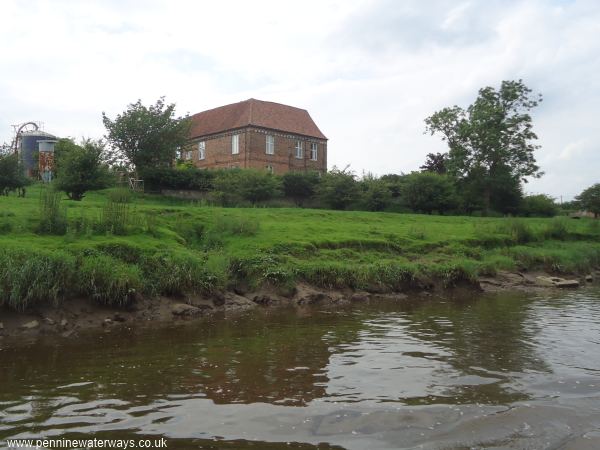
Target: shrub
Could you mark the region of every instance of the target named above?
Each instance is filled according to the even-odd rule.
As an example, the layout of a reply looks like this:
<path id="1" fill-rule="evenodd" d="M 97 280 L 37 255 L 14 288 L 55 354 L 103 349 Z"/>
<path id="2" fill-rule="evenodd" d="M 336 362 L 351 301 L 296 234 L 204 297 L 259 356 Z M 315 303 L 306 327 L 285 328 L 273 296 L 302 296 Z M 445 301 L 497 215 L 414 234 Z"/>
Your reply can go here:
<path id="1" fill-rule="evenodd" d="M 219 172 L 214 181 L 214 185 L 216 190 L 222 193 L 224 206 L 228 206 L 236 203 L 236 198 L 240 198 L 249 201 L 253 206 L 258 202 L 269 200 L 276 197 L 280 194 L 281 182 L 280 178 L 273 175 L 265 171 L 261 171 L 248 169 L 240 170 L 240 169 Z"/>
<path id="2" fill-rule="evenodd" d="M 282 182 L 284 194 L 287 197 L 293 200 L 299 207 L 303 206 L 304 202 L 314 196 L 320 180 L 318 172 L 287 172 L 282 177 Z"/>
<path id="3" fill-rule="evenodd" d="M 392 198 L 392 194 L 386 182 L 385 182 L 380 179 L 368 179 L 361 182 L 365 188 L 363 195 L 364 208 L 369 211 L 383 211 L 391 204 Z"/>
<path id="4" fill-rule="evenodd" d="M 59 148 L 56 154 L 56 173 L 55 188 L 61 191 L 64 191 L 71 200 L 80 201 L 84 196 L 86 192 L 106 188 L 110 183 L 110 177 L 107 166 L 102 163 L 102 155 L 104 151 L 104 144 L 100 141 L 85 140 L 79 145 L 74 144 L 71 140 L 63 139 L 57 145 Z"/>
<path id="5" fill-rule="evenodd" d="M 558 207 L 553 198 L 543 194 L 538 195 L 525 196 L 521 201 L 519 210 L 520 214 L 529 217 L 550 217 L 555 216 L 558 212 Z"/>
<path id="6" fill-rule="evenodd" d="M 154 168 L 146 168 L 141 175 L 144 180 L 144 186 L 147 191 L 159 191 L 162 189 L 174 189 L 204 191 L 208 191 L 214 189 L 213 180 L 219 171 L 209 170 L 205 170 L 187 167 L 181 168 L 162 168 L 156 167 Z"/>
<path id="7" fill-rule="evenodd" d="M 318 188 L 318 196 L 323 205 L 338 210 L 343 210 L 359 199 L 359 186 L 353 173 L 345 169 L 341 170 L 334 168 L 323 176 Z"/>
<path id="8" fill-rule="evenodd" d="M 0 154 L 0 195 L 7 195 L 11 191 L 22 189 L 24 194 L 24 187 L 30 184 L 30 180 L 25 177 L 23 167 L 18 156 L 13 153 L 8 154 Z"/>
<path id="9" fill-rule="evenodd" d="M 406 181 L 403 187 L 403 195 L 408 204 L 414 211 L 427 213 L 431 214 L 434 210 L 442 214 L 447 211 L 456 208 L 458 203 L 454 186 L 452 180 L 447 176 L 429 172 L 417 172 L 406 176 Z"/>

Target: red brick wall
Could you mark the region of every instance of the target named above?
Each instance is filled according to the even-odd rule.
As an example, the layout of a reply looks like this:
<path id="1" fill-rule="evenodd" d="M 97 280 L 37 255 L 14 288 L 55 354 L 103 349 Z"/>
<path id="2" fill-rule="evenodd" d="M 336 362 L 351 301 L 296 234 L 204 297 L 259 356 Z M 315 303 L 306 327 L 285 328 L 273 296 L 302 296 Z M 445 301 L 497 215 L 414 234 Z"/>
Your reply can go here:
<path id="1" fill-rule="evenodd" d="M 271 166 L 275 174 L 281 174 L 291 170 L 297 171 L 314 170 L 324 173 L 327 167 L 327 141 L 256 128 L 249 127 L 235 132 L 229 132 L 209 137 L 194 139 L 189 149 L 192 150 L 192 161 L 199 168 L 229 168 L 233 167 L 263 169 Z M 239 154 L 234 156 L 231 152 L 231 139 L 232 134 L 239 134 Z M 274 135 L 274 155 L 266 154 L 266 135 Z M 297 159 L 295 153 L 296 140 L 301 140 L 303 147 L 303 159 Z M 318 153 L 317 161 L 310 160 L 310 146 L 312 142 L 317 143 Z M 205 160 L 198 160 L 198 144 L 201 140 L 205 142 Z"/>

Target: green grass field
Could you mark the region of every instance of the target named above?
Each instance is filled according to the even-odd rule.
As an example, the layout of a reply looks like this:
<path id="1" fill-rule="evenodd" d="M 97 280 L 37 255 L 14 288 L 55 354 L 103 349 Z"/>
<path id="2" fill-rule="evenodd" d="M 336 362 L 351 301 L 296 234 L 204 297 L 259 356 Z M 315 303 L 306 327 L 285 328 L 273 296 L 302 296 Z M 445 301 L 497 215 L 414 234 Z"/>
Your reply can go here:
<path id="1" fill-rule="evenodd" d="M 323 287 L 373 288 L 396 290 L 427 279 L 436 279 L 447 285 L 483 274 L 492 275 L 498 270 L 542 270 L 559 273 L 583 273 L 600 264 L 600 222 L 592 219 L 506 219 L 280 208 L 217 208 L 156 196 L 140 194 L 129 196 L 115 189 L 90 193 L 80 202 L 68 201 L 64 195 L 60 203 L 66 212 L 66 234 L 55 235 L 42 227 L 42 187 L 33 185 L 25 198 L 0 197 L 0 304 L 20 310 L 38 302 L 58 302 L 71 296 L 87 296 L 106 304 L 125 304 L 137 295 L 179 295 L 225 289 L 242 284 L 255 288 L 266 282 L 284 289 L 301 280 Z"/>

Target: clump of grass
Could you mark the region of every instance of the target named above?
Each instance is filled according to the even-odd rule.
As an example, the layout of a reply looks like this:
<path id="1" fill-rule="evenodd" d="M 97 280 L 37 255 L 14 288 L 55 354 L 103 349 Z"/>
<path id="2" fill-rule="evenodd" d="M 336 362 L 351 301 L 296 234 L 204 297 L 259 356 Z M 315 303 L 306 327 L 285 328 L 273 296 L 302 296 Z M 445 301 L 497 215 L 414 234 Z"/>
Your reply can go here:
<path id="1" fill-rule="evenodd" d="M 113 202 L 118 203 L 132 203 L 133 195 L 131 190 L 124 188 L 119 188 L 109 191 L 108 195 L 108 199 Z"/>
<path id="2" fill-rule="evenodd" d="M 320 287 L 327 288 L 363 288 L 367 285 L 363 280 L 363 271 L 354 266 L 338 262 L 327 261 L 325 262 L 304 262 L 295 266 L 295 272 L 297 277 L 304 280 L 310 284 Z"/>
<path id="3" fill-rule="evenodd" d="M 130 218 L 130 210 L 129 197 L 116 195 L 114 196 L 109 196 L 101 212 L 99 221 L 96 225 L 96 231 L 109 234 L 120 235 L 126 235 L 128 231 L 128 227 Z"/>
<path id="4" fill-rule="evenodd" d="M 110 242 L 100 244 L 95 247 L 98 251 L 112 257 L 129 264 L 137 264 L 141 260 L 143 253 L 141 249 L 131 244 L 124 242 Z"/>
<path id="5" fill-rule="evenodd" d="M 179 220 L 176 224 L 175 228 L 177 232 L 184 240 L 187 245 L 193 247 L 200 246 L 206 235 L 207 231 L 205 223 L 191 220 L 183 221 L 185 220 Z"/>
<path id="6" fill-rule="evenodd" d="M 139 269 L 136 265 L 128 265 L 109 256 L 103 255 L 96 255 L 83 258 L 80 262 L 81 265 L 78 272 L 78 283 L 81 294 L 88 296 L 97 302 L 108 305 L 112 305 L 123 306 L 131 303 L 134 299 L 137 293 L 141 291 L 143 285 L 141 273 Z"/>
<path id="7" fill-rule="evenodd" d="M 4 220 L 0 221 L 0 234 L 6 234 L 10 233 L 13 229 L 13 224 L 7 220 Z"/>
<path id="8" fill-rule="evenodd" d="M 224 234 L 244 236 L 255 236 L 258 232 L 260 228 L 259 220 L 249 217 L 218 216 L 215 221 L 214 229 L 219 232 Z"/>
<path id="9" fill-rule="evenodd" d="M 431 267 L 430 270 L 433 276 L 441 281 L 444 287 L 454 287 L 462 282 L 472 283 L 476 282 L 478 273 L 477 266 L 474 261 L 466 260 L 460 260 L 456 262 Z"/>
<path id="10" fill-rule="evenodd" d="M 544 237 L 548 239 L 565 240 L 569 237 L 569 219 L 562 217 L 554 217 L 549 224 L 548 223 L 543 233 Z"/>
<path id="11" fill-rule="evenodd" d="M 259 253 L 250 257 L 237 257 L 230 260 L 228 271 L 234 281 L 245 281 L 255 288 L 263 283 L 268 282 L 274 285 L 284 285 L 291 282 L 293 278 L 293 274 L 288 270 L 282 257 L 269 253 Z"/>
<path id="12" fill-rule="evenodd" d="M 66 209 L 61 204 L 61 194 L 51 189 L 42 189 L 40 195 L 39 222 L 37 229 L 37 234 L 62 235 L 66 234 L 68 226 Z"/>
<path id="13" fill-rule="evenodd" d="M 525 244 L 536 240 L 536 236 L 534 232 L 528 224 L 522 220 L 512 219 L 506 221 L 502 223 L 498 226 L 498 232 L 508 234 L 513 242 L 519 244 Z"/>
<path id="14" fill-rule="evenodd" d="M 149 234 L 155 237 L 159 237 L 158 224 L 158 219 L 156 213 L 146 213 L 145 218 L 143 229 L 145 233 Z"/>
<path id="15" fill-rule="evenodd" d="M 209 270 L 206 266 L 203 258 L 192 255 L 174 255 L 166 253 L 157 253 L 143 256 L 138 265 L 142 271 L 148 293 L 152 295 L 181 295 L 204 292 L 211 292 L 224 284 L 223 277 Z"/>
<path id="16" fill-rule="evenodd" d="M 81 211 L 80 215 L 71 220 L 68 225 L 68 231 L 73 234 L 77 236 L 87 235 L 92 231 L 93 225 L 92 221 L 87 217 L 83 211 Z"/>
<path id="17" fill-rule="evenodd" d="M 23 311 L 34 304 L 47 303 L 58 304 L 74 285 L 76 266 L 75 259 L 69 254 L 58 251 L 50 253 L 43 253 L 24 250 L 5 250 L 0 252 L 0 306 L 6 306 L 14 310 Z"/>

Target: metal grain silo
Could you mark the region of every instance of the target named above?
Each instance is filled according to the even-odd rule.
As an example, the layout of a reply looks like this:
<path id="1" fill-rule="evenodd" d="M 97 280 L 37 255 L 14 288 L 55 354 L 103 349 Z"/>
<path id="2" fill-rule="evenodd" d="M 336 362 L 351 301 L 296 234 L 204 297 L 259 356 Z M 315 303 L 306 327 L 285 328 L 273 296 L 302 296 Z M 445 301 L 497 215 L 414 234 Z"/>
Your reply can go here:
<path id="1" fill-rule="evenodd" d="M 37 176 L 38 170 L 39 145 L 40 141 L 57 140 L 55 136 L 40 130 L 36 123 L 29 123 L 21 126 L 17 132 L 17 149 L 21 159 L 26 175 L 30 177 Z M 35 130 L 25 130 L 25 125 L 29 124 L 34 125 Z"/>

